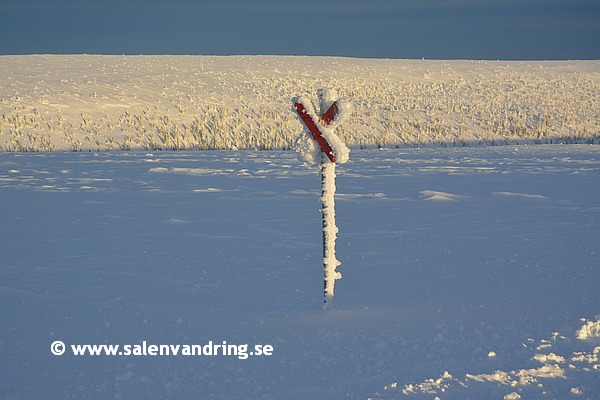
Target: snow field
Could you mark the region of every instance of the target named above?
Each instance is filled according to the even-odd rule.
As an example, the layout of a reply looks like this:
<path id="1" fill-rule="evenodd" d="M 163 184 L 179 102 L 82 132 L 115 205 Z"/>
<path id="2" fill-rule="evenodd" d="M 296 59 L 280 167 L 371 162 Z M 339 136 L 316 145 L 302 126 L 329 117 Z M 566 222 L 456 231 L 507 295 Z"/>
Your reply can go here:
<path id="1" fill-rule="evenodd" d="M 600 397 L 598 347 L 600 261 L 598 257 L 600 178 L 600 150 L 594 145 L 354 150 L 348 163 L 337 166 L 336 222 L 339 229 L 336 253 L 344 278 L 336 283 L 334 310 L 322 311 L 323 278 L 319 171 L 302 166 L 293 152 L 273 151 L 43 153 L 0 153 L 0 257 L 1 336 L 0 397 L 10 398 L 319 399 L 468 399 L 594 399 Z M 98 357 L 52 356 L 49 345 L 57 339 L 69 344 L 192 344 L 217 343 L 274 345 L 272 357 Z"/>
<path id="2" fill-rule="evenodd" d="M 33 55 L 29 56 L 0 56 L 0 148 L 5 151 L 204 149 L 291 149 L 303 127 L 289 108 L 289 99 L 298 94 L 314 95 L 318 88 L 336 88 L 341 97 L 353 101 L 355 111 L 338 131 L 341 141 L 352 147 L 386 147 L 437 144 L 455 146 L 483 143 L 589 143 L 598 141 L 600 67 L 598 61 L 573 61 L 539 62 L 390 60 L 321 57 L 245 56 L 214 57 L 210 56 L 105 56 L 83 55 Z"/>

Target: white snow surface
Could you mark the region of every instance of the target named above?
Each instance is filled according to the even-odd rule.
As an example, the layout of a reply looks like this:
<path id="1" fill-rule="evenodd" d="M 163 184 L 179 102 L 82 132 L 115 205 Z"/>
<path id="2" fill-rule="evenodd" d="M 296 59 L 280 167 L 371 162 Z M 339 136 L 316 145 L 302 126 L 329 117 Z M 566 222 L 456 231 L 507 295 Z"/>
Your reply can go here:
<path id="1" fill-rule="evenodd" d="M 0 327 L 0 399 L 434 399 L 600 399 L 599 285 L 600 189 L 600 148 L 590 145 L 541 145 L 462 148 L 353 149 L 351 161 L 337 167 L 337 255 L 344 278 L 336 283 L 334 310 L 322 312 L 323 292 L 322 238 L 319 171 L 302 166 L 291 151 L 241 151 L 0 153 Z M 56 339 L 70 344 L 203 344 L 207 341 L 273 345 L 273 356 L 241 358 L 220 356 L 53 356 L 49 347 Z"/>
<path id="2" fill-rule="evenodd" d="M 291 149 L 303 128 L 289 106 L 290 99 L 297 94 L 314 95 L 318 88 L 330 88 L 354 105 L 354 110 L 337 132 L 341 142 L 351 147 L 388 147 L 432 144 L 463 145 L 467 143 L 574 143 L 598 142 L 600 119 L 600 61 L 444 61 L 361 59 L 330 57 L 240 56 L 117 56 L 95 55 L 0 56 L 0 149 L 11 151 L 169 149 Z"/>

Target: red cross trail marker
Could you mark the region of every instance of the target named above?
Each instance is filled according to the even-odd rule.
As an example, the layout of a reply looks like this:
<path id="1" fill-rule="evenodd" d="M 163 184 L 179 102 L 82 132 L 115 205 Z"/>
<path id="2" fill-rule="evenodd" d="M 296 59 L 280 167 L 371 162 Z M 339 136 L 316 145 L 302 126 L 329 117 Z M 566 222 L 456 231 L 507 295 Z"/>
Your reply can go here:
<path id="1" fill-rule="evenodd" d="M 318 117 L 314 111 L 314 107 L 309 100 L 298 98 L 294 99 L 294 109 L 310 135 L 318 144 L 321 150 L 320 166 L 322 185 L 321 206 L 323 221 L 323 258 L 324 280 L 324 309 L 328 310 L 332 308 L 335 281 L 341 278 L 341 274 L 335 270 L 340 264 L 335 255 L 335 245 L 338 229 L 335 222 L 335 172 L 336 160 L 342 163 L 348 160 L 349 150 L 334 132 L 336 128 L 348 114 L 351 109 L 350 104 L 340 100 L 334 100 L 337 96 L 334 91 L 319 89 L 318 94 L 320 102 L 320 111 Z M 310 161 L 316 163 L 314 159 Z"/>
<path id="2" fill-rule="evenodd" d="M 322 150 L 333 164 L 335 161 L 335 155 L 330 145 L 324 137 L 317 124 L 308 113 L 304 104 L 298 100 L 294 102 L 294 107 L 300 118 L 313 137 L 320 146 Z M 321 125 L 329 125 L 334 119 L 338 111 L 337 102 L 334 102 L 320 119 Z"/>

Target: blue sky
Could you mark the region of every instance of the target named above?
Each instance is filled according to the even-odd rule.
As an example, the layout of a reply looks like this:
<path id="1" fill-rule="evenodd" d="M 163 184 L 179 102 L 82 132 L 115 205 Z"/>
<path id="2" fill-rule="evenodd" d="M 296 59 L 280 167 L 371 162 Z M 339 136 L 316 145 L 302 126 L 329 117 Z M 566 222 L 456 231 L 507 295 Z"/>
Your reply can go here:
<path id="1" fill-rule="evenodd" d="M 600 59 L 600 0 L 281 0 L 0 0 L 0 54 L 60 53 L 119 54 L 251 54 L 332 55 L 364 57 L 451 59 Z"/>

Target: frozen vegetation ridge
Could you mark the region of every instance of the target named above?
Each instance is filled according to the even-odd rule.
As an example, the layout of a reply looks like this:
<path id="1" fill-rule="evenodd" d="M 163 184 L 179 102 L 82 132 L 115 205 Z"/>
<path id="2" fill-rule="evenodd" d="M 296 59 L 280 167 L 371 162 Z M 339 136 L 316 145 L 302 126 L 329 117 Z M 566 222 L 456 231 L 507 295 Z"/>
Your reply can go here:
<path id="1" fill-rule="evenodd" d="M 303 128 L 288 106 L 290 99 L 298 93 L 312 94 L 320 87 L 330 87 L 354 102 L 354 112 L 337 133 L 350 147 L 372 147 L 417 146 L 423 144 L 459 145 L 489 143 L 539 142 L 597 143 L 600 139 L 600 61 L 444 61 L 361 59 L 325 57 L 259 56 L 156 56 L 31 55 L 27 56 L 0 56 L 0 149 L 4 151 L 210 149 L 290 149 Z"/>

